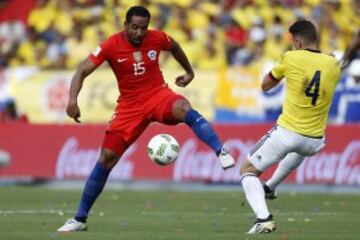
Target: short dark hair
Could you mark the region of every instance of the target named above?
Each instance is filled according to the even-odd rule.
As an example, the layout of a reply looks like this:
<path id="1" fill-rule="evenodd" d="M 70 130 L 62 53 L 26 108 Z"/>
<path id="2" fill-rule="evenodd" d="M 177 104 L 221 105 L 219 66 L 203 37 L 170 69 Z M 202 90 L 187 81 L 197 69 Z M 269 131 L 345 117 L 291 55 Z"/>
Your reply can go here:
<path id="1" fill-rule="evenodd" d="M 316 42 L 317 40 L 317 33 L 316 29 L 314 25 L 311 21 L 305 20 L 299 20 L 290 26 L 289 31 L 293 36 L 299 36 L 308 42 Z"/>
<path id="2" fill-rule="evenodd" d="M 139 16 L 149 18 L 149 21 L 151 16 L 150 13 L 147 8 L 146 8 L 142 6 L 133 6 L 131 7 L 130 7 L 126 14 L 126 22 L 129 23 L 130 23 L 133 16 Z"/>

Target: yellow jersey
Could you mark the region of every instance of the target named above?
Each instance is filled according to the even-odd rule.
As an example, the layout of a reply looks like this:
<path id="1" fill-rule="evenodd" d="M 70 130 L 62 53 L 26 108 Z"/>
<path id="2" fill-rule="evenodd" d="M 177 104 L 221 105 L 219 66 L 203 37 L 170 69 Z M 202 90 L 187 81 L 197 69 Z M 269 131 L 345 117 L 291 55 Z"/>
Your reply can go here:
<path id="1" fill-rule="evenodd" d="M 339 80 L 341 71 L 339 62 L 333 57 L 319 51 L 307 50 L 302 50 L 288 51 L 281 56 L 279 60 L 271 70 L 271 74 L 275 79 L 280 80 L 285 77 L 286 94 L 282 112 L 277 121 L 277 124 L 287 129 L 303 135 L 313 137 L 320 137 L 324 135 L 328 117 L 328 113 L 331 105 L 336 85 Z"/>

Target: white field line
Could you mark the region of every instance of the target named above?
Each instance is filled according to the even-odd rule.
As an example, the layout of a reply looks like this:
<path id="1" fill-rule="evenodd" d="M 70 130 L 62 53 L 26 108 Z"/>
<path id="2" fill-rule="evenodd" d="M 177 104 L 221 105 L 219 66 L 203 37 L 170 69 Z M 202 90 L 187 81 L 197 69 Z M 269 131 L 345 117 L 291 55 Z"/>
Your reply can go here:
<path id="1" fill-rule="evenodd" d="M 75 213 L 75 210 L 69 210 L 51 209 L 41 209 L 37 210 L 33 209 L 25 209 L 23 210 L 0 210 L 0 215 L 30 215 L 49 214 L 54 214 L 62 216 L 62 215 L 67 214 L 71 214 Z"/>
<path id="2" fill-rule="evenodd" d="M 65 214 L 74 214 L 76 210 L 48 209 L 37 209 L 39 210 L 31 209 L 19 209 L 17 210 L 0 210 L 0 215 L 6 216 L 7 215 L 30 215 L 53 214 L 62 216 Z M 339 212 L 330 212 L 320 211 L 318 212 L 277 212 L 276 215 L 293 216 L 298 216 L 311 215 L 315 216 L 317 215 L 328 216 L 343 215 L 349 213 Z M 142 211 L 141 214 L 144 215 L 168 215 L 179 214 L 178 212 L 168 211 L 152 211 L 150 212 L 146 211 Z M 240 215 L 245 215 L 252 216 L 252 213 L 230 213 L 226 211 L 222 211 L 220 212 L 210 212 L 210 214 L 219 215 L 231 214 Z M 203 215 L 203 212 L 184 212 L 181 214 L 190 215 Z M 97 214 L 103 217 L 104 213 L 102 212 L 97 212 L 91 211 L 91 214 Z"/>
<path id="3" fill-rule="evenodd" d="M 346 215 L 350 213 L 340 212 L 328 212 L 320 211 L 318 212 L 278 212 L 277 211 L 276 216 L 280 215 L 287 216 L 296 216 L 313 215 L 313 216 L 320 215 L 329 216 L 342 215 Z M 241 212 L 237 213 L 225 211 L 223 212 L 206 212 L 206 215 L 207 214 L 222 215 L 234 214 L 232 215 L 240 215 L 253 216 L 253 214 L 249 212 L 245 213 Z M 142 211 L 141 214 L 144 215 L 164 215 L 179 214 L 178 212 L 165 211 L 163 212 L 159 211 L 155 212 L 153 211 L 149 212 L 145 211 Z M 180 214 L 188 215 L 204 215 L 205 213 L 205 212 L 184 212 Z"/>

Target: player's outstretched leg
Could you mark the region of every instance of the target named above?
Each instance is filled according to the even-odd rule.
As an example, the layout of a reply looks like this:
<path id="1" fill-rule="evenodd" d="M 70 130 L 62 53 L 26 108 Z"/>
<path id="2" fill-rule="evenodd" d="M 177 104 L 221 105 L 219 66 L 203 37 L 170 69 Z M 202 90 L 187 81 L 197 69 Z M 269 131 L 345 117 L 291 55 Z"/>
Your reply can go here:
<path id="1" fill-rule="evenodd" d="M 305 157 L 296 153 L 288 153 L 284 159 L 280 161 L 277 168 L 271 178 L 264 184 L 265 198 L 268 199 L 274 199 L 277 197 L 277 193 L 276 188 L 288 175 L 302 163 Z"/>
<path id="2" fill-rule="evenodd" d="M 81 200 L 76 214 L 74 218 L 66 221 L 64 225 L 56 231 L 62 232 L 83 231 L 87 229 L 86 222 L 89 212 L 94 203 L 97 198 L 101 193 L 105 185 L 112 168 L 120 157 L 119 155 L 112 151 L 107 149 L 102 149 L 99 162 L 97 162 L 88 178 L 84 188 Z"/>
<path id="3" fill-rule="evenodd" d="M 223 147 L 223 145 L 212 127 L 208 121 L 201 115 L 196 111 L 191 109 L 186 112 L 185 118 L 185 122 L 193 131 L 198 138 L 210 147 L 212 148 L 219 158 L 222 168 L 225 169 L 233 167 L 235 164 L 235 162 L 231 155 Z"/>

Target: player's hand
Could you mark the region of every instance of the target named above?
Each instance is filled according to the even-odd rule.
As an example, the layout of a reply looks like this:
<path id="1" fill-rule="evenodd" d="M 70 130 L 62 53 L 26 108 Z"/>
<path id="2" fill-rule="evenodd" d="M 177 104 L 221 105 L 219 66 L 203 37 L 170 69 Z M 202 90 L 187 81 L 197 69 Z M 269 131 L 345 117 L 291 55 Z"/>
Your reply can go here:
<path id="1" fill-rule="evenodd" d="M 71 101 L 69 101 L 66 109 L 66 112 L 69 117 L 73 118 L 75 122 L 80 123 L 82 122 L 79 120 L 81 113 L 80 115 L 80 110 L 76 101 L 75 102 Z"/>
<path id="2" fill-rule="evenodd" d="M 186 73 L 186 74 L 179 76 L 176 78 L 175 84 L 180 87 L 184 87 L 188 85 L 193 79 L 194 78 L 194 74 L 192 73 Z"/>

